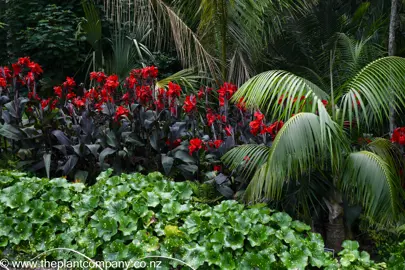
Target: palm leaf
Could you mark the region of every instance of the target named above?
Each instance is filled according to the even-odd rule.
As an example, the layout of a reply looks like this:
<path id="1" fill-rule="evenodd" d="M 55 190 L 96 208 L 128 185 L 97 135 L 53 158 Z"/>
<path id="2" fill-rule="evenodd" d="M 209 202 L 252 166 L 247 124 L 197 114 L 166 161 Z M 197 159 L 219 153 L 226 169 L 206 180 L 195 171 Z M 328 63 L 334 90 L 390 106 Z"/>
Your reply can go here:
<path id="1" fill-rule="evenodd" d="M 274 119 L 280 117 L 287 119 L 293 114 L 303 111 L 315 112 L 324 106 L 319 102 L 324 99 L 328 99 L 329 95 L 316 85 L 309 81 L 286 71 L 275 70 L 262 73 L 252 78 L 243 85 L 241 87 L 234 95 L 233 100 L 238 100 L 243 97 L 248 107 L 255 108 L 259 108 L 267 114 L 271 111 Z M 307 101 L 306 106 L 302 107 L 302 103 L 293 101 L 294 98 L 299 98 L 305 96 Z M 285 102 L 279 102 L 280 99 L 285 99 Z M 312 105 L 308 102 L 310 99 L 313 103 Z"/>
<path id="2" fill-rule="evenodd" d="M 374 153 L 381 157 L 384 161 L 386 161 L 390 168 L 394 168 L 396 172 L 397 176 L 398 175 L 401 169 L 405 168 L 405 163 L 400 150 L 399 148 L 388 140 L 383 138 L 376 138 L 370 143 L 365 147 L 369 150 L 369 151 Z"/>
<path id="3" fill-rule="evenodd" d="M 198 75 L 196 75 L 196 71 L 193 69 L 184 69 L 161 80 L 156 83 L 156 87 L 159 88 L 167 88 L 170 81 L 171 82 L 175 82 L 178 84 L 190 89 L 194 89 L 198 88 L 200 81 L 203 77 Z"/>
<path id="4" fill-rule="evenodd" d="M 247 193 L 250 200 L 256 200 L 262 197 L 274 199 L 280 198 L 283 186 L 285 182 L 291 179 L 298 179 L 303 174 L 308 174 L 314 169 L 321 169 L 325 168 L 327 161 L 330 160 L 332 168 L 339 169 L 341 162 L 341 158 L 345 149 L 344 137 L 336 123 L 332 121 L 324 109 L 320 116 L 310 113 L 300 113 L 288 120 L 278 134 L 273 142 L 267 163 L 263 164 L 254 176 L 248 188 Z"/>
<path id="5" fill-rule="evenodd" d="M 248 177 L 256 170 L 261 167 L 261 165 L 265 163 L 268 158 L 270 152 L 270 148 L 264 145 L 246 144 L 248 145 L 241 145 L 234 148 L 229 151 L 222 157 L 222 161 L 232 170 L 234 170 L 242 166 L 241 173 L 244 177 Z"/>
<path id="6" fill-rule="evenodd" d="M 345 92 L 342 97 L 341 103 L 342 113 L 342 121 L 349 120 L 351 123 L 354 119 L 360 123 L 360 113 L 365 120 L 367 125 L 370 125 L 372 120 L 367 114 L 366 105 L 369 106 L 375 121 L 381 123 L 389 117 L 390 110 L 390 106 L 393 105 L 397 112 L 399 106 L 405 106 L 405 59 L 398 57 L 386 57 L 377 60 L 371 63 L 361 70 L 351 82 L 344 88 Z M 359 106 L 357 106 L 357 98 L 359 101 Z"/>
<path id="7" fill-rule="evenodd" d="M 383 224 L 391 220 L 395 220 L 400 209 L 399 198 L 402 194 L 402 190 L 399 186 L 399 179 L 391 167 L 381 157 L 374 153 L 366 151 L 363 151 L 350 154 L 347 160 L 341 180 L 341 188 L 354 202 L 359 203 L 364 207 L 365 214 L 373 218 Z"/>

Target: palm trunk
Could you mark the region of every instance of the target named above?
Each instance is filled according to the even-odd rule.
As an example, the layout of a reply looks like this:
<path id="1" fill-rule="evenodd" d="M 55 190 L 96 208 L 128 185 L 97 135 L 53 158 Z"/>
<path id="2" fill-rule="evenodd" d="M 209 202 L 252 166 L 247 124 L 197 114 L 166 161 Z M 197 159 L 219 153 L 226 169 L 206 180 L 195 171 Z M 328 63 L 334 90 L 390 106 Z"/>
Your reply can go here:
<path id="1" fill-rule="evenodd" d="M 392 0 L 391 9 L 391 13 L 389 30 L 388 51 L 389 56 L 394 56 L 395 54 L 395 35 L 397 24 L 398 11 L 398 7 L 399 3 L 398 0 Z M 389 122 L 390 134 L 391 136 L 395 128 L 395 104 L 391 102 L 390 107 L 390 115 Z M 392 93 L 392 98 L 394 98 L 394 93 L 395 89 L 391 89 Z"/>
<path id="2" fill-rule="evenodd" d="M 324 198 L 326 204 L 329 211 L 329 221 L 326 227 L 326 239 L 325 243 L 327 248 L 331 248 L 337 252 L 341 250 L 341 246 L 346 237 L 345 232 L 343 209 L 342 202 L 340 194 L 335 193 L 333 196 L 337 198 L 331 198 L 328 200 Z"/>

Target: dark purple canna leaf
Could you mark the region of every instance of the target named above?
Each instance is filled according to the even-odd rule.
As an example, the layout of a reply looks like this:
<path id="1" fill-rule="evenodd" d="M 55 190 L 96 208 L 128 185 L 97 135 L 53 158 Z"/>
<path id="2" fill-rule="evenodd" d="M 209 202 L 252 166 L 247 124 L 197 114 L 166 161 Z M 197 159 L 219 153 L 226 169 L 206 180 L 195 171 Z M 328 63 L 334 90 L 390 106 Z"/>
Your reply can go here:
<path id="1" fill-rule="evenodd" d="M 55 130 L 53 131 L 52 132 L 52 133 L 62 145 L 70 146 L 71 144 L 71 142 L 67 136 L 60 130 Z"/>

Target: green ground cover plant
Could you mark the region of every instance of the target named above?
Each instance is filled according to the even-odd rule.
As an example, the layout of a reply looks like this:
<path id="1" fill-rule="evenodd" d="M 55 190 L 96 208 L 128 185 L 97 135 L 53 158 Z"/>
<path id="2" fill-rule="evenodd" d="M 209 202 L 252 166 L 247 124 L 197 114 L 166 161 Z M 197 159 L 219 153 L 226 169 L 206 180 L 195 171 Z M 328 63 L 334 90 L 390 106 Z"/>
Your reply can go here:
<path id="1" fill-rule="evenodd" d="M 71 248 L 98 260 L 122 261 L 139 258 L 149 255 L 161 255 L 180 259 L 199 269 L 375 269 L 382 269 L 384 264 L 375 264 L 366 252 L 358 252 L 358 243 L 349 241 L 344 243 L 340 263 L 328 252 L 324 252 L 324 244 L 320 235 L 310 232 L 310 226 L 295 220 L 285 213 L 276 212 L 261 204 L 246 206 L 232 200 L 225 201 L 213 206 L 196 202 L 193 193 L 193 185 L 188 182 L 175 182 L 167 180 L 160 173 L 140 174 L 123 174 L 119 176 L 112 176 L 112 171 L 108 170 L 99 176 L 95 185 L 88 187 L 81 183 L 70 183 L 64 178 L 49 179 L 33 177 L 28 177 L 25 173 L 6 171 L 0 172 L 0 236 L 1 256 L 12 259 L 27 259 L 51 249 L 60 247 Z M 75 255 L 64 252 L 53 252 L 48 254 L 48 259 L 70 259 Z"/>

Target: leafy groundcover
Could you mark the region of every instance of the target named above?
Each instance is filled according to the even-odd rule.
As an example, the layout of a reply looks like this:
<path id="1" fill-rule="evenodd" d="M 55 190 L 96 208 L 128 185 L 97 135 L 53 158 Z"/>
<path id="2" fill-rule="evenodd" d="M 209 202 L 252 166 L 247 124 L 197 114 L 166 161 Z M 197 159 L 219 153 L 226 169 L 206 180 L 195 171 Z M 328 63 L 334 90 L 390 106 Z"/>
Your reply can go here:
<path id="1" fill-rule="evenodd" d="M 263 205 L 245 206 L 235 201 L 228 200 L 214 206 L 196 202 L 193 198 L 193 188 L 189 183 L 168 181 L 159 173 L 112 176 L 111 169 L 99 175 L 96 185 L 88 187 L 80 183 L 69 183 L 66 179 L 58 178 L 52 180 L 29 177 L 24 173 L 4 171 L 0 173 L 0 257 L 11 259 L 27 259 L 54 248 L 71 248 L 97 260 L 123 261 L 140 258 L 150 255 L 161 255 L 180 259 L 199 269 L 372 269 L 383 267 L 373 263 L 366 252 L 359 252 L 357 243 L 348 241 L 344 243 L 345 248 L 341 253 L 340 262 L 332 258 L 330 253 L 324 251 L 324 244 L 320 235 L 310 232 L 310 227 L 303 223 L 294 220 L 287 214 L 273 211 Z M 66 252 L 53 252 L 47 254 L 47 259 L 70 259 L 76 255 Z M 165 267 L 177 266 L 175 261 Z"/>

